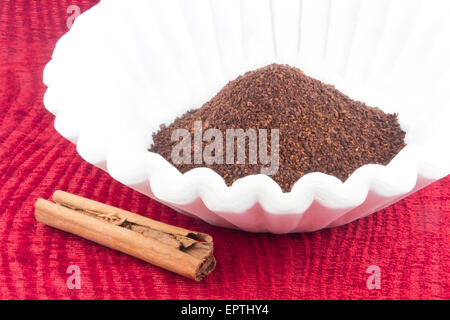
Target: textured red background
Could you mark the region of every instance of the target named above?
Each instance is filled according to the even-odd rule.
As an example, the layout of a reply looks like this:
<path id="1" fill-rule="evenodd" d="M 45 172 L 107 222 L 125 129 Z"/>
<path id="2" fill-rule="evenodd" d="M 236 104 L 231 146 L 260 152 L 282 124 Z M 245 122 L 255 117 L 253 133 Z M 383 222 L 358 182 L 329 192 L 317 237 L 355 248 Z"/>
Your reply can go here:
<path id="1" fill-rule="evenodd" d="M 45 87 L 42 83 L 42 69 L 49 60 L 56 41 L 66 31 L 67 7 L 72 4 L 79 5 L 83 12 L 96 1 L 78 0 L 67 1 L 55 0 L 5 0 L 0 2 L 0 248 L 0 299 L 46 299 L 50 298 L 101 299 L 209 299 L 222 298 L 226 299 L 397 298 L 450 298 L 450 259 L 449 255 L 450 235 L 450 177 L 438 182 L 394 205 L 369 217 L 346 226 L 314 233 L 278 236 L 263 234 L 253 234 L 211 227 L 202 222 L 183 216 L 112 180 L 107 174 L 85 162 L 78 156 L 74 146 L 59 135 L 53 128 L 54 117 L 44 109 L 42 101 Z M 49 198 L 55 189 L 66 190 L 173 224 L 209 233 L 215 237 L 217 268 L 206 280 L 198 284 L 132 258 L 65 233 L 36 223 L 33 216 L 33 203 L 39 197 Z M 82 289 L 69 291 L 66 286 L 66 270 L 69 265 L 78 265 L 81 269 Z M 368 290 L 366 268 L 371 265 L 378 265 L 381 269 L 381 290 Z"/>

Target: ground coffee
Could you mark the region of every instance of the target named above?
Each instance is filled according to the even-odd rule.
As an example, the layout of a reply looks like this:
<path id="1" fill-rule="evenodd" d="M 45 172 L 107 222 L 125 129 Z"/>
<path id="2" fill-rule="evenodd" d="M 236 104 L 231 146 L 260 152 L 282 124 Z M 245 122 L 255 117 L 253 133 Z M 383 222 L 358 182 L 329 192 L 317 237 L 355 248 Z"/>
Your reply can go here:
<path id="1" fill-rule="evenodd" d="M 354 101 L 331 86 L 307 76 L 299 69 L 284 65 L 273 64 L 245 74 L 227 84 L 215 97 L 198 109 L 190 111 L 178 118 L 170 126 L 161 126 L 160 130 L 153 135 L 153 144 L 149 150 L 158 153 L 172 163 L 183 173 L 195 167 L 209 167 L 222 176 L 227 184 L 231 185 L 236 179 L 253 174 L 259 174 L 262 168 L 268 165 L 260 162 L 252 164 L 249 160 L 250 146 L 246 143 L 245 163 L 222 164 L 212 163 L 174 163 L 171 158 L 173 148 L 181 142 L 178 138 L 173 142 L 172 135 L 175 129 L 184 128 L 194 135 L 194 121 L 201 121 L 201 129 L 215 128 L 221 131 L 226 138 L 226 129 L 265 129 L 270 130 L 279 129 L 279 170 L 271 176 L 281 187 L 284 192 L 288 192 L 299 178 L 310 172 L 321 172 L 335 176 L 344 181 L 358 168 L 366 164 L 387 164 L 405 145 L 404 141 L 405 133 L 400 127 L 396 114 L 387 114 L 377 108 L 369 107 L 360 102 Z M 192 158 L 198 148 L 192 138 Z M 268 134 L 268 152 L 272 149 L 272 140 Z M 209 144 L 203 140 L 200 145 L 204 148 Z M 215 150 L 212 155 L 222 156 Z"/>

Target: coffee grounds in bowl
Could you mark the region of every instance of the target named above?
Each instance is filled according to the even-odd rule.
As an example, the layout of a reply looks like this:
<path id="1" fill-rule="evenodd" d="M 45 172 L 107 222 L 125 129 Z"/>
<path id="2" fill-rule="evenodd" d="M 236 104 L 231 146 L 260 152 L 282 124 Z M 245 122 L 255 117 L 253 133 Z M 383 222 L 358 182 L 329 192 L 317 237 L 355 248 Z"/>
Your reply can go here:
<path id="1" fill-rule="evenodd" d="M 148 150 L 159 154 L 169 161 L 183 173 L 198 167 L 209 167 L 223 177 L 227 185 L 231 185 L 234 181 L 247 175 L 260 174 L 262 169 L 274 165 L 263 161 L 260 156 L 256 163 L 250 154 L 259 155 L 255 148 L 248 140 L 244 143 L 245 161 L 240 163 L 226 161 L 228 154 L 226 148 L 227 137 L 233 138 L 227 130 L 231 129 L 256 130 L 258 142 L 264 141 L 264 129 L 267 136 L 267 148 L 262 148 L 268 155 L 276 153 L 276 135 L 277 129 L 279 134 L 278 169 L 271 174 L 271 178 L 278 183 L 284 192 L 289 192 L 297 180 L 306 174 L 313 172 L 320 172 L 332 175 L 344 181 L 358 168 L 366 164 L 388 164 L 401 150 L 405 145 L 404 141 L 405 133 L 400 127 L 396 114 L 387 114 L 377 108 L 369 107 L 362 103 L 351 99 L 331 86 L 307 76 L 299 69 L 285 65 L 272 64 L 268 66 L 249 72 L 228 83 L 215 97 L 198 109 L 189 111 L 167 126 L 161 126 L 160 130 L 153 134 L 153 145 Z M 208 145 L 220 138 L 200 136 L 208 129 L 218 129 L 223 135 L 223 152 L 216 148 L 209 154 L 216 159 L 223 159 L 222 164 L 205 160 L 202 156 Z M 188 149 L 183 149 L 178 155 L 187 156 L 183 164 L 172 160 L 173 149 L 180 150 L 181 140 Z M 183 129 L 190 134 L 191 138 L 186 140 L 179 135 L 172 139 L 172 135 L 176 129 Z M 235 160 L 239 146 L 232 144 Z"/>

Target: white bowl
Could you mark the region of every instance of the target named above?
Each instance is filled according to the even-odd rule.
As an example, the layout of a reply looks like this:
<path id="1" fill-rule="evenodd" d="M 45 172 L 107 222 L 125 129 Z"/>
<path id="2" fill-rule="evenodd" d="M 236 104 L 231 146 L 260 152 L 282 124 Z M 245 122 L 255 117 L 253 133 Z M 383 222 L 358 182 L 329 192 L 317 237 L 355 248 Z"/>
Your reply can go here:
<path id="1" fill-rule="evenodd" d="M 71 29 L 57 44 L 51 61 L 45 69 L 44 81 L 48 88 L 44 100 L 46 108 L 56 115 L 55 127 L 60 134 L 76 143 L 79 154 L 87 161 L 107 171 L 115 179 L 183 213 L 197 217 L 215 225 L 257 232 L 285 233 L 311 231 L 345 224 L 381 209 L 449 174 L 449 142 L 450 62 L 449 25 L 450 1 L 384 0 L 380 1 L 360 0 L 275 0 L 189 0 L 132 1 L 104 0 L 99 4 L 80 16 Z M 301 178 L 289 193 L 284 193 L 272 179 L 263 175 L 248 176 L 227 187 L 222 178 L 210 169 L 199 168 L 183 174 L 160 156 L 147 151 L 152 142 L 152 135 L 162 123 L 168 124 L 187 110 L 200 106 L 211 98 L 230 80 L 247 71 L 275 62 L 298 66 L 310 75 L 335 86 L 351 97 L 390 112 L 398 112 L 401 125 L 407 132 L 406 141 L 408 145 L 387 166 L 367 165 L 360 168 L 344 183 L 334 177 L 320 173 L 311 173 Z"/>

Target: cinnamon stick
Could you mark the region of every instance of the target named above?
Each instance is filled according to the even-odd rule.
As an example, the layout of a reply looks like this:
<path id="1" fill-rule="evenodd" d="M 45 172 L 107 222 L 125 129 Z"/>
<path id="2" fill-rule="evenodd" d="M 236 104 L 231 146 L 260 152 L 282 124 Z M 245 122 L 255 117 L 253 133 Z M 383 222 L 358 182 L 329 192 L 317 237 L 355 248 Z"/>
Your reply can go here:
<path id="1" fill-rule="evenodd" d="M 38 199 L 35 204 L 35 214 L 36 220 L 47 225 L 79 236 L 105 246 L 122 252 L 143 260 L 147 262 L 191 279 L 199 281 L 212 272 L 216 263 L 213 253 L 213 239 L 209 235 L 173 226 L 138 215 L 134 213 L 62 191 L 56 191 L 53 196 L 55 203 L 42 199 Z"/>

